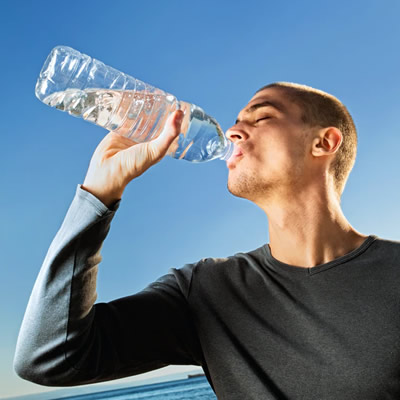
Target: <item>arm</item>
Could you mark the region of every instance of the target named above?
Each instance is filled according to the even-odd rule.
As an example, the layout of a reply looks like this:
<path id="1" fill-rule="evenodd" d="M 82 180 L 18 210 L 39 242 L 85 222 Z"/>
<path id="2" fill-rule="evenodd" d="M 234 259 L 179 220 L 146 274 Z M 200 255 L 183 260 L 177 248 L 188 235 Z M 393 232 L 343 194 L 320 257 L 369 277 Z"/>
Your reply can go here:
<path id="1" fill-rule="evenodd" d="M 108 303 L 94 304 L 96 297 L 96 277 L 98 265 L 101 260 L 100 249 L 109 229 L 111 221 L 120 203 L 116 203 L 114 210 L 109 210 L 94 196 L 78 187 L 75 197 L 62 224 L 49 249 L 31 295 L 19 335 L 14 363 L 17 373 L 25 379 L 44 385 L 68 386 L 108 380 L 138 374 L 172 364 L 200 364 L 200 349 L 187 307 L 185 293 L 190 284 L 190 269 L 173 270 L 137 294 Z M 178 285 L 174 272 L 187 275 L 187 288 Z"/>
<path id="2" fill-rule="evenodd" d="M 33 290 L 19 335 L 15 358 L 15 368 L 19 375 L 29 380 L 46 385 L 73 385 L 112 379 L 143 372 L 162 367 L 170 363 L 187 364 L 197 363 L 198 356 L 193 357 L 195 336 L 188 312 L 186 302 L 173 271 L 138 294 L 106 304 L 95 304 L 97 266 L 101 260 L 100 251 L 102 243 L 106 236 L 113 216 L 126 185 L 153 165 L 161 160 L 179 134 L 183 112 L 175 111 L 169 118 L 161 135 L 152 141 L 138 144 L 114 132 L 110 132 L 100 143 L 93 154 L 83 186 L 79 188 L 63 223 L 49 249 Z M 108 209 L 112 204 L 116 205 L 114 210 Z"/>

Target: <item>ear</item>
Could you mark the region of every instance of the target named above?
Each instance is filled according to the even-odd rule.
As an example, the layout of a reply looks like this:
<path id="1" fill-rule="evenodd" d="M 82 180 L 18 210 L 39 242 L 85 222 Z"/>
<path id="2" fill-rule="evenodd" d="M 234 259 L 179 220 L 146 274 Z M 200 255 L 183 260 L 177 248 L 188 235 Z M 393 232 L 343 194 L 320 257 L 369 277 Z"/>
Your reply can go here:
<path id="1" fill-rule="evenodd" d="M 313 156 L 317 157 L 331 155 L 335 154 L 339 148 L 343 140 L 343 136 L 341 131 L 334 127 L 329 127 L 318 130 L 317 136 L 313 139 L 311 152 Z"/>

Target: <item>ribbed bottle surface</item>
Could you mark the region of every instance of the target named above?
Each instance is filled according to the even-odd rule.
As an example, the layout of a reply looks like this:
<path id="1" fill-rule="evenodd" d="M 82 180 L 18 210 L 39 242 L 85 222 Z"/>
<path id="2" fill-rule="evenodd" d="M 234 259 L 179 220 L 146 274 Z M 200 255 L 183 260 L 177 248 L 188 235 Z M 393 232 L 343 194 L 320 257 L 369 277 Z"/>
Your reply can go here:
<path id="1" fill-rule="evenodd" d="M 232 151 L 232 144 L 227 140 L 217 122 L 196 105 L 179 101 L 172 95 L 123 73 L 69 47 L 59 46 L 52 50 L 41 70 L 36 86 L 36 96 L 46 104 L 86 120 L 130 138 L 138 142 L 148 141 L 158 136 L 161 132 L 169 114 L 179 107 L 185 112 L 182 124 L 182 132 L 171 146 L 169 156 L 194 162 L 208 161 L 218 158 L 227 159 Z"/>

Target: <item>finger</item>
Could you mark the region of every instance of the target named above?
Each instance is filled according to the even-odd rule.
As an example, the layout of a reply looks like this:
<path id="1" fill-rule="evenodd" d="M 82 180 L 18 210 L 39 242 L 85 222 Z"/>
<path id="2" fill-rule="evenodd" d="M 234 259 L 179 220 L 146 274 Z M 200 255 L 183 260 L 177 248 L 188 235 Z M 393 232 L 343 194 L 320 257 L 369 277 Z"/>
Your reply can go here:
<path id="1" fill-rule="evenodd" d="M 106 137 L 113 141 L 126 144 L 128 146 L 135 144 L 139 143 L 130 138 L 125 136 L 118 132 L 114 131 L 110 131 Z"/>
<path id="2" fill-rule="evenodd" d="M 181 110 L 177 110 L 169 116 L 167 120 L 164 128 L 160 135 L 154 140 L 148 143 L 150 153 L 153 154 L 156 159 L 161 157 L 165 155 L 173 141 L 177 138 L 181 131 L 181 126 L 184 114 Z"/>
<path id="3" fill-rule="evenodd" d="M 111 131 L 105 136 L 99 144 L 96 150 L 96 154 L 102 154 L 111 151 L 119 152 L 118 151 L 124 150 L 137 144 L 138 143 L 128 138 L 124 137 L 117 133 Z"/>

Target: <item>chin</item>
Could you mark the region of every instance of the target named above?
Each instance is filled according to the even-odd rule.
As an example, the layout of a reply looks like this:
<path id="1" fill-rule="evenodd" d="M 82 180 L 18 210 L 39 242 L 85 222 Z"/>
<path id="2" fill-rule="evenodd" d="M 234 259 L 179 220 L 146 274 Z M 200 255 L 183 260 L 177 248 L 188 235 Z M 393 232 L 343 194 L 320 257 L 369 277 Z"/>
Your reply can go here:
<path id="1" fill-rule="evenodd" d="M 264 179 L 256 173 L 243 173 L 245 172 L 238 173 L 234 173 L 232 169 L 229 174 L 228 178 L 227 187 L 228 191 L 233 195 L 237 197 L 243 198 L 253 202 L 257 204 L 260 200 L 268 197 L 276 190 L 277 186 L 277 182 L 268 181 L 265 176 Z"/>
<path id="2" fill-rule="evenodd" d="M 245 198 L 244 192 L 243 194 L 241 191 L 236 190 L 236 188 L 231 186 L 231 184 L 230 186 L 228 182 L 227 188 L 229 192 L 233 195 L 237 197 Z"/>
<path id="3" fill-rule="evenodd" d="M 256 186 L 255 187 L 255 182 L 254 178 L 247 176 L 243 176 L 242 174 L 238 176 L 234 176 L 233 177 L 231 173 L 228 178 L 227 187 L 228 191 L 233 195 L 237 197 L 249 199 L 250 201 L 252 191 L 253 193 Z"/>

